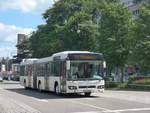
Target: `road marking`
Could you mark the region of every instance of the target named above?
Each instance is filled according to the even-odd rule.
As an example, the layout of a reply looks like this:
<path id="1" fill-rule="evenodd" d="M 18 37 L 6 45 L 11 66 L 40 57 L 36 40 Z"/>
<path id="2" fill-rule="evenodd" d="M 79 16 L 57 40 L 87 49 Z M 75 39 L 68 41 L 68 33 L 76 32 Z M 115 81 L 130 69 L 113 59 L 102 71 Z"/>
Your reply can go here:
<path id="1" fill-rule="evenodd" d="M 34 97 L 30 97 L 30 98 L 40 102 L 48 102 L 48 100 L 44 99 L 39 99 Z"/>
<path id="2" fill-rule="evenodd" d="M 87 106 L 89 107 L 98 109 L 103 110 L 107 112 L 110 112 L 111 110 L 101 107 L 100 107 L 93 105 L 84 103 L 72 101 L 71 102 L 82 105 Z"/>
<path id="3" fill-rule="evenodd" d="M 71 112 L 74 113 L 101 113 L 98 111 L 90 111 L 88 112 Z"/>
<path id="4" fill-rule="evenodd" d="M 116 112 L 120 112 L 133 111 L 150 111 L 150 108 L 137 108 L 133 109 L 128 109 L 116 110 L 104 111 L 102 112 L 104 113 L 108 113 L 109 112 L 113 113 Z"/>
<path id="5" fill-rule="evenodd" d="M 96 111 L 82 112 L 71 112 L 74 113 L 117 113 L 131 111 L 149 111 L 150 109 L 150 108 L 141 108 L 129 109 L 115 110 L 110 110 L 103 108 L 106 110 L 102 111 Z M 93 105 L 91 106 L 90 104 L 90 107 L 93 107 Z M 99 110 L 99 107 L 95 107 L 98 108 Z M 85 105 L 85 104 L 84 103 L 84 105 Z M 87 104 L 86 103 L 86 105 L 87 105 Z"/>
<path id="6" fill-rule="evenodd" d="M 6 101 L 3 99 L 5 102 L 4 104 L 3 104 L 6 109 L 9 113 L 11 112 L 12 113 L 13 109 L 15 111 L 13 113 L 15 112 L 16 113 L 16 111 L 20 110 L 20 113 L 41 113 L 41 112 L 34 108 L 22 102 L 14 100 L 14 99 L 7 97 Z M 10 106 L 8 106 L 9 103 Z"/>
<path id="7" fill-rule="evenodd" d="M 48 102 L 48 100 L 46 99 L 41 99 L 34 97 L 28 97 L 30 98 L 40 102 Z"/>
<path id="8" fill-rule="evenodd" d="M 86 100 L 94 100 L 96 98 L 83 98 Z"/>
<path id="9" fill-rule="evenodd" d="M 33 98 L 36 100 L 42 102 L 47 102 L 49 101 L 45 99 L 41 99 Z"/>

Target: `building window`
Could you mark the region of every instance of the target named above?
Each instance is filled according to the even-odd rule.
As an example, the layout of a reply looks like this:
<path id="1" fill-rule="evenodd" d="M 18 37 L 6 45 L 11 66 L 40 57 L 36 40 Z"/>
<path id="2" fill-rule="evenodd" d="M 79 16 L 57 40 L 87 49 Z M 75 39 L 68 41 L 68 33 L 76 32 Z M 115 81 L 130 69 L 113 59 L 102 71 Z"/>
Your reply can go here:
<path id="1" fill-rule="evenodd" d="M 135 11 L 134 9 L 133 14 L 136 15 L 140 14 L 140 10 L 138 9 L 136 10 Z"/>

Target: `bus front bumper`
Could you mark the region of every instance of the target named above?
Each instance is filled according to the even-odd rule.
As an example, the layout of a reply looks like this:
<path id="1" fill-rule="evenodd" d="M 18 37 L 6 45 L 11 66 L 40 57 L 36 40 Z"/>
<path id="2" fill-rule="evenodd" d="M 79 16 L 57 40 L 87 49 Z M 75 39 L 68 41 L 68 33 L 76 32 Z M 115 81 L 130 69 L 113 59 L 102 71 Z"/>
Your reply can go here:
<path id="1" fill-rule="evenodd" d="M 96 83 L 98 82 L 93 83 L 95 82 L 86 84 L 81 84 L 77 82 L 78 83 L 75 83 L 71 82 L 73 83 L 69 83 L 67 84 L 67 88 L 66 92 L 69 93 L 84 93 L 88 92 L 95 93 L 104 92 L 104 83 Z"/>
<path id="2" fill-rule="evenodd" d="M 67 89 L 67 93 L 85 93 L 89 92 L 94 93 L 99 93 L 99 92 L 103 93 L 104 92 L 104 88 L 100 89 L 92 88 L 93 89 L 89 88 L 85 88 L 87 89 L 71 89 L 73 90 Z"/>

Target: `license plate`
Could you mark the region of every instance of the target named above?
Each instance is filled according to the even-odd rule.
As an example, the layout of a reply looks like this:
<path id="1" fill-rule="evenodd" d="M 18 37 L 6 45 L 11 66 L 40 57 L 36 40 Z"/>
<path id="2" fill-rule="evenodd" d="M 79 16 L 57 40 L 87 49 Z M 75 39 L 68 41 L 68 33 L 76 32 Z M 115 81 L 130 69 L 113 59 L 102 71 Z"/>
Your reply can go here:
<path id="1" fill-rule="evenodd" d="M 84 90 L 84 92 L 91 92 L 91 90 Z"/>

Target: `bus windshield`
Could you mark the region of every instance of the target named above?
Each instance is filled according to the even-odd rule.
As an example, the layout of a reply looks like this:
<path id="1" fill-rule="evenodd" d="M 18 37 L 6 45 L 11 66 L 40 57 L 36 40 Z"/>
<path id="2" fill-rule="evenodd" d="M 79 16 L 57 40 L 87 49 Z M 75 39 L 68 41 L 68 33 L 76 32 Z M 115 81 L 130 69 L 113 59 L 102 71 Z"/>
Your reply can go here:
<path id="1" fill-rule="evenodd" d="M 103 73 L 102 75 L 103 69 L 102 62 L 90 61 L 92 62 L 71 62 L 70 67 L 70 73 L 68 77 L 68 79 L 75 80 L 100 80 L 104 79 L 102 77 Z"/>

